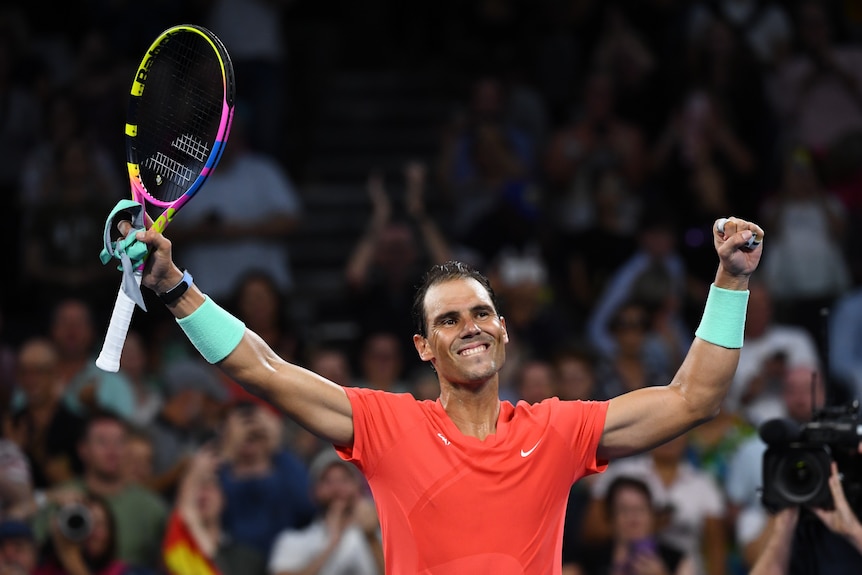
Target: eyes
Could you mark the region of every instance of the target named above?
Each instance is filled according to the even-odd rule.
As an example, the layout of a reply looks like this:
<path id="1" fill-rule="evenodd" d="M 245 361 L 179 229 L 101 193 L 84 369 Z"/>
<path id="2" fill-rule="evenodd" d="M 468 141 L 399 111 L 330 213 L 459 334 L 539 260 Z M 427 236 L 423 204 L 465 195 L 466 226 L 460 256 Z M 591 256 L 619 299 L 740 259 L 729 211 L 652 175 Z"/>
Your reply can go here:
<path id="1" fill-rule="evenodd" d="M 460 322 L 459 314 L 453 313 L 444 315 L 438 318 L 434 325 L 445 327 L 450 327 L 457 326 Z M 472 311 L 473 318 L 477 321 L 483 321 L 497 316 L 491 309 L 479 308 Z"/>

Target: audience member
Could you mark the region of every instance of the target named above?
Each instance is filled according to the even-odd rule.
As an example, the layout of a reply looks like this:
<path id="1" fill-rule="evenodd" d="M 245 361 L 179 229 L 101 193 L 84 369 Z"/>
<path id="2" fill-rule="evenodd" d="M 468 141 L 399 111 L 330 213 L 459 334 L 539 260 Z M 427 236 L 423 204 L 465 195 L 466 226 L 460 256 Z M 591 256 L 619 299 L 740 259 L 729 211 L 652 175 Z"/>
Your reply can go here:
<path id="1" fill-rule="evenodd" d="M 81 465 L 77 450 L 77 446 L 84 429 L 84 420 L 62 402 L 62 381 L 60 375 L 60 359 L 54 343 L 44 337 L 34 337 L 23 342 L 19 349 L 17 388 L 19 393 L 20 405 L 12 410 L 4 419 L 4 437 L 14 442 L 25 453 L 30 467 L 34 489 L 43 491 L 70 479 L 81 471 Z"/>
<path id="2" fill-rule="evenodd" d="M 534 359 L 529 359 L 520 365 L 516 377 L 514 388 L 517 396 L 513 398 L 513 402 L 524 401 L 531 404 L 540 402 L 554 396 L 554 372 L 552 364 L 548 360 Z"/>
<path id="3" fill-rule="evenodd" d="M 163 386 L 152 367 L 148 344 L 141 332 L 135 329 L 130 329 L 126 336 L 124 343 L 120 361 L 120 370 L 130 381 L 133 393 L 134 407 L 130 415 L 129 422 L 139 427 L 145 427 L 151 423 L 161 409 L 163 400 Z"/>
<path id="4" fill-rule="evenodd" d="M 634 477 L 646 481 L 658 505 L 667 507 L 667 520 L 657 531 L 657 538 L 690 556 L 695 566 L 695 572 L 710 575 L 726 575 L 728 547 L 726 525 L 725 497 L 720 485 L 707 473 L 691 465 L 685 457 L 689 437 L 685 434 L 641 456 L 637 456 L 613 463 L 592 485 L 593 500 L 586 514 L 583 531 L 586 542 L 607 540 L 611 530 L 607 520 L 607 489 L 617 477 Z"/>
<path id="5" fill-rule="evenodd" d="M 269 557 L 268 570 L 271 575 L 290 575 L 304 573 L 315 573 L 319 575 L 382 575 L 385 570 L 378 517 L 364 480 L 354 467 L 341 459 L 329 446 L 318 454 L 309 467 L 309 479 L 312 498 L 317 508 L 317 512 L 311 524 L 302 529 L 283 530 L 277 537 Z"/>
<path id="6" fill-rule="evenodd" d="M 105 499 L 110 510 L 111 524 L 116 528 L 110 531 L 116 542 L 116 559 L 135 567 L 158 568 L 159 544 L 163 535 L 167 516 L 167 505 L 160 496 L 141 485 L 129 482 L 123 466 L 129 424 L 109 411 L 90 415 L 82 438 L 79 444 L 79 452 L 83 465 L 83 471 L 81 475 L 52 489 L 47 495 L 48 503 L 39 510 L 34 520 L 34 528 L 38 539 L 43 542 L 55 536 L 54 517 L 60 507 L 81 500 L 83 494 Z"/>
<path id="7" fill-rule="evenodd" d="M 783 140 L 799 142 L 817 156 L 830 153 L 842 136 L 862 130 L 862 50 L 858 46 L 837 44 L 834 35 L 835 25 L 823 3 L 816 0 L 803 0 L 796 4 L 795 18 L 799 41 L 797 50 L 779 66 L 768 79 L 770 101 L 778 118 Z"/>
<path id="8" fill-rule="evenodd" d="M 777 193 L 765 202 L 761 210 L 764 224 L 769 231 L 770 253 L 764 262 L 763 279 L 773 298 L 777 320 L 783 323 L 802 326 L 818 340 L 823 329 L 820 310 L 830 306 L 835 298 L 849 288 L 851 279 L 849 263 L 844 251 L 844 242 L 847 235 L 847 214 L 842 203 L 825 188 L 821 182 L 809 153 L 802 149 L 796 149 L 784 158 L 781 182 Z M 803 241 L 797 231 L 802 223 L 808 230 Z"/>
<path id="9" fill-rule="evenodd" d="M 780 399 L 781 382 L 787 371 L 801 366 L 818 368 L 821 363 L 814 336 L 802 328 L 773 321 L 772 297 L 767 287 L 760 282 L 753 282 L 750 286 L 749 305 L 746 318 L 744 342 L 735 376 L 726 400 L 728 409 L 739 411 L 752 425 L 757 426 L 768 418 L 784 416 L 784 407 Z"/>
<path id="10" fill-rule="evenodd" d="M 591 343 L 605 357 L 613 356 L 617 344 L 610 332 L 611 320 L 625 302 L 634 301 L 645 307 L 648 313 L 648 328 L 651 334 L 649 357 L 663 365 L 661 369 L 672 372 L 687 350 L 691 340 L 691 332 L 686 323 L 682 305 L 686 291 L 686 280 L 685 267 L 678 248 L 674 222 L 669 215 L 654 210 L 643 214 L 638 233 L 638 248 L 614 273 L 608 280 L 604 290 L 592 310 L 587 325 L 587 334 Z"/>
<path id="11" fill-rule="evenodd" d="M 266 573 L 265 558 L 256 550 L 227 536 L 221 524 L 221 515 L 227 502 L 216 473 L 218 461 L 214 448 L 207 444 L 195 453 L 182 477 L 162 544 L 163 561 L 168 575 L 197 575 L 204 570 L 225 575 L 262 575 Z"/>
<path id="12" fill-rule="evenodd" d="M 673 369 L 666 356 L 659 355 L 655 350 L 656 337 L 650 326 L 651 322 L 647 308 L 635 300 L 619 307 L 610 323 L 610 331 L 614 340 L 613 351 L 600 357 L 595 370 L 598 387 L 595 393 L 598 398 L 611 398 L 626 392 L 645 387 L 666 384 Z"/>
<path id="13" fill-rule="evenodd" d="M 65 575 L 72 574 L 111 575 L 156 575 L 155 570 L 130 565 L 119 556 L 118 549 L 118 526 L 110 505 L 103 497 L 84 492 L 76 503 L 84 508 L 89 520 L 89 526 L 84 535 L 72 534 L 62 526 L 59 513 L 51 518 L 48 526 L 49 537 L 43 546 L 38 567 L 33 571 L 33 575 Z"/>
<path id="14" fill-rule="evenodd" d="M 15 442 L 5 438 L 0 440 L 0 518 L 12 520 L 30 521 L 37 508 L 37 504 L 30 467 L 26 456 Z"/>
<path id="15" fill-rule="evenodd" d="M 592 171 L 614 165 L 618 166 L 627 186 L 637 190 L 644 182 L 648 165 L 645 137 L 641 129 L 618 116 L 616 105 L 617 95 L 613 77 L 606 71 L 598 70 L 590 74 L 586 81 L 579 114 L 552 135 L 544 160 L 544 172 L 549 184 L 559 199 L 559 210 L 554 214 L 560 226 L 569 231 L 578 231 L 588 226 L 594 216 L 593 205 L 588 201 L 590 190 L 584 184 L 590 181 Z"/>
<path id="16" fill-rule="evenodd" d="M 402 346 L 405 364 L 414 365 L 419 363 L 411 341 L 414 330 L 411 313 L 414 287 L 429 264 L 439 264 L 451 259 L 447 240 L 426 207 L 427 180 L 425 164 L 413 161 L 404 166 L 404 218 L 394 213 L 398 206 L 386 188 L 382 174 L 372 173 L 368 178 L 367 189 L 371 205 L 371 214 L 366 230 L 352 249 L 345 266 L 345 279 L 354 315 L 358 320 L 360 331 L 384 329 L 396 333 Z"/>
<path id="17" fill-rule="evenodd" d="M 832 373 L 826 375 L 833 378 L 836 385 L 841 386 L 850 397 L 862 400 L 862 277 L 859 277 L 852 288 L 837 299 L 827 318 L 828 356 L 829 367 Z"/>
<path id="18" fill-rule="evenodd" d="M 213 367 L 199 359 L 190 359 L 173 363 L 164 371 L 165 397 L 159 413 L 147 428 L 154 450 L 153 471 L 158 480 L 159 492 L 171 498 L 184 468 L 192 454 L 219 432 L 218 422 L 207 422 L 205 404 L 208 398 L 224 408 L 228 399 L 228 393 L 218 373 Z"/>
<path id="19" fill-rule="evenodd" d="M 64 400 L 73 412 L 85 417 L 93 410 L 110 410 L 128 421 L 134 410 L 134 395 L 132 385 L 129 380 L 122 372 L 113 373 L 100 370 L 95 364 L 96 329 L 92 306 L 79 298 L 70 297 L 62 299 L 54 308 L 50 319 L 49 334 L 59 353 L 59 370 Z"/>
<path id="20" fill-rule="evenodd" d="M 399 336 L 391 331 L 374 331 L 363 336 L 359 344 L 358 369 L 357 377 L 355 381 L 356 386 L 395 392 L 409 392 L 405 378 L 406 363 Z"/>
<path id="21" fill-rule="evenodd" d="M 122 466 L 126 482 L 131 483 L 137 483 L 157 492 L 162 492 L 162 487 L 158 482 L 154 470 L 155 450 L 153 442 L 147 430 L 136 427 L 130 427 L 124 452 L 124 461 Z"/>
<path id="22" fill-rule="evenodd" d="M 280 290 L 287 292 L 293 288 L 293 282 L 287 240 L 298 225 L 302 200 L 294 184 L 273 156 L 253 150 L 249 145 L 247 121 L 241 110 L 234 117 L 230 138 L 218 167 L 207 180 L 206 190 L 183 208 L 183 217 L 172 222 L 170 234 L 179 258 L 195 277 L 195 282 L 214 297 L 227 301 L 237 288 L 240 280 L 251 270 L 266 270 L 271 273 Z M 252 197 L 243 190 L 255 190 Z"/>
<path id="23" fill-rule="evenodd" d="M 607 487 L 604 520 L 609 524 L 610 538 L 595 545 L 571 548 L 564 554 L 563 563 L 574 569 L 568 573 L 588 575 L 603 575 L 611 573 L 623 573 L 635 575 L 657 574 L 680 575 L 693 575 L 697 572 L 690 556 L 682 550 L 661 540 L 659 529 L 661 509 L 654 499 L 649 484 L 637 478 L 628 476 L 616 476 Z"/>
<path id="24" fill-rule="evenodd" d="M 219 443 L 219 459 L 224 462 L 217 471 L 226 502 L 222 515 L 222 525 L 227 535 L 237 542 L 249 545 L 265 556 L 269 555 L 274 538 L 284 529 L 301 527 L 308 524 L 314 511 L 309 492 L 307 468 L 297 456 L 283 446 L 281 435 L 282 425 L 274 413 L 253 402 L 239 402 L 229 408 Z"/>
<path id="25" fill-rule="evenodd" d="M 16 520 L 2 520 L 0 524 L 0 575 L 32 575 L 38 565 L 39 559 L 39 552 L 32 529 L 26 521 Z"/>
<path id="26" fill-rule="evenodd" d="M 734 532 L 746 566 L 750 568 L 763 549 L 768 537 L 765 527 L 768 515 L 758 493 L 763 486 L 762 463 L 767 446 L 758 435 L 754 435 L 741 444 L 731 456 L 728 466 L 726 481 L 724 487 L 729 503 L 729 514 L 734 524 Z M 810 421 L 815 408 L 823 407 L 826 389 L 815 364 L 797 364 L 786 370 L 781 379 L 780 399 L 784 412 L 774 417 L 787 417 L 792 421 L 800 424 Z"/>
<path id="27" fill-rule="evenodd" d="M 84 300 L 90 305 L 101 305 L 115 297 L 120 275 L 113 265 L 104 266 L 94 255 L 104 246 L 105 215 L 109 213 L 117 197 L 113 182 L 101 179 L 102 175 L 96 168 L 95 159 L 87 141 L 79 136 L 62 143 L 42 184 L 41 200 L 34 205 L 24 207 L 22 214 L 24 224 L 21 247 L 24 258 L 20 278 L 23 288 L 33 301 L 53 303 L 64 297 L 75 296 Z"/>
<path id="28" fill-rule="evenodd" d="M 554 353 L 551 359 L 554 370 L 554 379 L 556 387 L 556 396 L 565 401 L 574 400 L 594 400 L 598 392 L 596 375 L 597 359 L 594 353 L 584 348 L 573 346 L 564 346 Z"/>

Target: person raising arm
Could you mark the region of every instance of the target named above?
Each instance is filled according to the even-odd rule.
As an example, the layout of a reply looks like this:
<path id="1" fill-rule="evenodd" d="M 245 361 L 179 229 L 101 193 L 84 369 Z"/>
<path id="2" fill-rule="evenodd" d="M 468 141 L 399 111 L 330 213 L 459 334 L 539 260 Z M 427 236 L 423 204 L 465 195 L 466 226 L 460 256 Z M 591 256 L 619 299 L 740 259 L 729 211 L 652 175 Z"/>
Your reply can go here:
<path id="1" fill-rule="evenodd" d="M 152 230 L 137 233 L 136 238 L 149 245 L 151 251 L 142 283 L 161 296 L 201 355 L 251 392 L 262 397 L 310 431 L 333 444 L 341 457 L 354 463 L 368 479 L 380 517 L 387 572 L 451 574 L 490 569 L 499 574 L 560 573 L 563 517 L 571 485 L 583 476 L 604 471 L 608 460 L 641 452 L 669 440 L 715 415 L 729 386 L 738 358 L 747 301 L 748 279 L 759 263 L 762 247 L 744 248 L 753 234 L 762 239 L 764 230 L 751 222 L 731 217 L 713 237 L 720 263 L 696 339 L 676 376 L 668 386 L 639 390 L 605 401 L 561 401 L 555 397 L 535 404 L 499 400 L 499 372 L 505 362 L 508 333 L 488 278 L 465 264 L 451 261 L 431 268 L 416 294 L 413 310 L 417 330 L 412 340 L 420 358 L 432 365 L 441 387 L 438 400 L 418 401 L 410 396 L 360 388 L 343 388 L 310 371 L 282 360 L 257 336 L 204 295 L 172 261 L 170 240 Z"/>

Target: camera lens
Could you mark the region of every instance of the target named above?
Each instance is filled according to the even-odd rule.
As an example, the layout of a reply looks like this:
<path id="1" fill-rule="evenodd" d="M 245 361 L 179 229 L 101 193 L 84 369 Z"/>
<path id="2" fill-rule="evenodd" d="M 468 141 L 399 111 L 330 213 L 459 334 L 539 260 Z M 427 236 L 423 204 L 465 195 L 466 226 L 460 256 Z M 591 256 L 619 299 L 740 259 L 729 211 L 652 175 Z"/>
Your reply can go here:
<path id="1" fill-rule="evenodd" d="M 80 542 L 87 538 L 92 530 L 92 523 L 90 511 L 86 506 L 78 503 L 65 506 L 60 509 L 58 513 L 58 521 L 60 530 L 66 538 L 72 541 Z"/>
<path id="2" fill-rule="evenodd" d="M 776 490 L 791 503 L 800 504 L 806 503 L 813 499 L 820 490 L 826 480 L 826 476 L 819 462 L 810 451 L 798 451 L 783 459 L 779 464 L 776 475 Z"/>

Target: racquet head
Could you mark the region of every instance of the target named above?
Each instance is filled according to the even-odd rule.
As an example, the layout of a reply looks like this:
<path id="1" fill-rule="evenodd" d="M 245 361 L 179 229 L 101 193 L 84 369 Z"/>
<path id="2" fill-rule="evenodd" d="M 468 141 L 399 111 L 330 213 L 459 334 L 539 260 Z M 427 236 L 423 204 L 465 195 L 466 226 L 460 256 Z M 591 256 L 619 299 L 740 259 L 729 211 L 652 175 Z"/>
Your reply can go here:
<path id="1" fill-rule="evenodd" d="M 161 232 L 179 211 L 201 188 L 221 157 L 230 132 L 235 102 L 235 81 L 232 63 L 226 48 L 215 34 L 200 26 L 186 24 L 172 27 L 161 33 L 148 49 L 136 70 L 131 88 L 125 128 L 126 158 L 133 199 L 142 204 L 153 222 L 151 228 Z M 97 366 L 107 371 L 117 372 L 124 342 L 136 305 L 120 288 L 101 353 L 96 361 Z M 140 285 L 142 265 L 135 273 L 135 279 Z M 158 215 L 150 210 L 161 210 Z"/>

